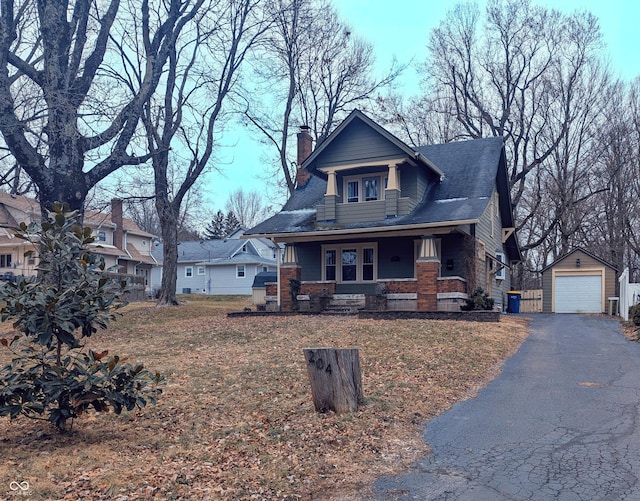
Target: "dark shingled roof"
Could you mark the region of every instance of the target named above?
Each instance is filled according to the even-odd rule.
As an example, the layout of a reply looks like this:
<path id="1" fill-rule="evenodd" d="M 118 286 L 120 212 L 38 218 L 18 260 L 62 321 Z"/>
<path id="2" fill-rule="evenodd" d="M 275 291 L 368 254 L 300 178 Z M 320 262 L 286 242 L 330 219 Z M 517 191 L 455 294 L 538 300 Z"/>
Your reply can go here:
<path id="1" fill-rule="evenodd" d="M 316 206 L 322 202 L 326 188 L 326 181 L 313 173 L 309 181 L 304 187 L 297 189 L 279 213 L 246 232 L 245 235 L 260 235 L 326 231 L 333 229 L 379 228 L 423 224 L 428 225 L 454 223 L 462 221 L 474 221 L 479 219 L 489 203 L 497 180 L 501 191 L 508 189 L 503 150 L 503 139 L 499 137 L 486 138 L 419 147 L 414 150 L 424 155 L 444 173 L 444 179 L 432 185 L 425 193 L 422 201 L 410 214 L 386 219 L 382 221 L 342 225 L 322 223 L 321 227 L 315 227 Z M 508 205 L 502 213 L 507 215 L 506 227 L 511 225 L 511 211 Z"/>
<path id="2" fill-rule="evenodd" d="M 267 283 L 272 283 L 277 282 L 277 272 L 260 272 L 255 275 L 252 287 L 253 288 L 265 287 Z"/>

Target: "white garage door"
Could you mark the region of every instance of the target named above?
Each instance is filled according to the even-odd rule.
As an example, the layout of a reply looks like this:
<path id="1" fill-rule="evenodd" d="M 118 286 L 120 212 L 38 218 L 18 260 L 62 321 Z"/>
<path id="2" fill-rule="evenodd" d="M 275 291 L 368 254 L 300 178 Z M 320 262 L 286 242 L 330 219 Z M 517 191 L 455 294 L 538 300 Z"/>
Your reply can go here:
<path id="1" fill-rule="evenodd" d="M 599 275 L 585 275 L 583 276 L 560 276 L 556 277 L 555 291 L 555 313 L 602 313 L 602 277 Z"/>

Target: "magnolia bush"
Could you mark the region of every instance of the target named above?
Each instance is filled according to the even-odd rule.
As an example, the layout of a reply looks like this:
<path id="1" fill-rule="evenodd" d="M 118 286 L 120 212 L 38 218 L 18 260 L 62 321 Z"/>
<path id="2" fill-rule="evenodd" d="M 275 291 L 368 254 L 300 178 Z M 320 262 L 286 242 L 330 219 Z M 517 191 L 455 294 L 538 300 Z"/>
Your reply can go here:
<path id="1" fill-rule="evenodd" d="M 0 369 L 0 416 L 25 417 L 47 420 L 61 430 L 67 429 L 68 424 L 90 408 L 100 412 L 112 410 L 117 414 L 152 404 L 161 392 L 162 374 L 148 372 L 141 363 L 132 365 L 105 351 L 97 352 L 85 348 L 83 342 L 100 328 L 104 330 L 117 314 L 117 310 L 126 304 L 123 298 L 128 289 L 128 282 L 107 277 L 104 261 L 89 251 L 88 247 L 93 241 L 90 228 L 83 228 L 77 224 L 77 212 L 67 212 L 64 207 L 56 206 L 45 221 L 28 225 L 22 223 L 15 236 L 29 242 L 38 250 L 38 277 L 20 278 L 14 282 L 5 282 L 0 287 L 0 315 L 2 322 L 13 321 L 15 335 L 0 339 L 1 345 L 12 352 L 12 361 Z M 34 251 L 28 251 L 24 258 L 33 257 Z"/>

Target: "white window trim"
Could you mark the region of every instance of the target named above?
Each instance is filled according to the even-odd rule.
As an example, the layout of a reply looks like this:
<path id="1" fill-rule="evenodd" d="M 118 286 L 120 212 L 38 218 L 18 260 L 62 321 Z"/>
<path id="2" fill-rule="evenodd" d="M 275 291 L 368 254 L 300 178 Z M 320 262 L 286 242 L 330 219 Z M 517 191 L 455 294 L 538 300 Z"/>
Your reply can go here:
<path id="1" fill-rule="evenodd" d="M 246 267 L 245 265 L 236 265 L 236 278 L 244 279 L 247 276 Z M 240 275 L 240 268 L 242 268 L 242 271 L 243 275 Z"/>
<path id="2" fill-rule="evenodd" d="M 185 266 L 185 278 L 191 278 L 195 275 L 194 274 L 193 266 Z M 190 269 L 190 275 L 188 272 Z"/>
<path id="3" fill-rule="evenodd" d="M 386 179 L 388 179 L 388 173 L 372 173 L 370 174 L 366 174 L 355 176 L 344 176 L 343 181 L 343 203 L 348 204 L 380 201 L 385 199 Z M 374 200 L 364 200 L 365 195 L 364 190 L 364 178 L 378 178 L 378 198 Z M 358 200 L 350 202 L 348 200 L 348 183 L 354 181 L 358 182 Z"/>
<path id="4" fill-rule="evenodd" d="M 336 283 L 360 284 L 365 283 L 376 283 L 378 275 L 378 247 L 377 242 L 361 242 L 363 243 L 334 245 L 321 245 L 322 261 L 321 275 L 323 282 L 325 277 L 326 263 L 325 259 L 327 250 L 336 250 Z M 342 281 L 342 251 L 347 249 L 356 249 L 357 253 L 357 260 L 356 281 Z M 374 253 L 373 266 L 373 280 L 362 280 L 363 271 L 362 252 L 364 248 L 373 248 Z"/>
<path id="5" fill-rule="evenodd" d="M 197 269 L 197 275 L 199 275 L 200 276 L 205 275 L 205 267 L 203 266 L 198 266 Z"/>

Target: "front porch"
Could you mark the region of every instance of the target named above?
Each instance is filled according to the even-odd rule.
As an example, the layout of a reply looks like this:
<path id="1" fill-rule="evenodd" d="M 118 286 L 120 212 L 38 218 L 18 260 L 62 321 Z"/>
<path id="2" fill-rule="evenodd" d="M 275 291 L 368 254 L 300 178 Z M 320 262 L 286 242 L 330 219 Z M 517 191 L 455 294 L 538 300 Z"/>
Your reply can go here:
<path id="1" fill-rule="evenodd" d="M 360 310 L 377 311 L 440 311 L 445 312 L 460 311 L 460 307 L 468 296 L 467 282 L 463 277 L 437 277 L 434 282 L 422 284 L 416 279 L 382 280 L 374 284 L 351 284 L 347 290 L 334 282 L 312 281 L 301 281 L 294 301 L 289 291 L 280 291 L 281 302 L 278 306 L 278 283 L 267 283 L 265 299 L 267 311 L 294 311 L 317 312 L 327 311 L 356 313 Z M 429 308 L 420 307 L 420 298 L 426 298 L 433 307 Z"/>
<path id="2" fill-rule="evenodd" d="M 477 271 L 484 268 L 485 260 L 478 264 L 475 241 L 467 235 L 454 232 L 439 237 L 432 235 L 418 237 L 411 235 L 395 238 L 369 238 L 356 241 L 288 243 L 285 247 L 283 259 L 278 271 L 278 282 L 266 287 L 266 310 L 273 311 L 319 311 L 343 309 L 382 311 L 459 311 L 471 290 L 475 288 Z"/>

